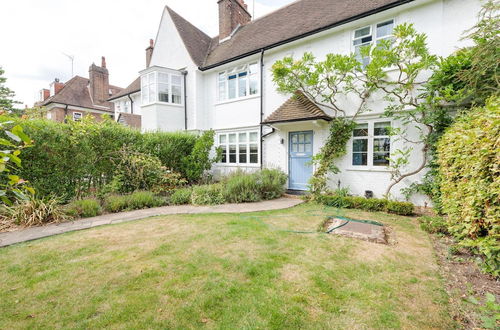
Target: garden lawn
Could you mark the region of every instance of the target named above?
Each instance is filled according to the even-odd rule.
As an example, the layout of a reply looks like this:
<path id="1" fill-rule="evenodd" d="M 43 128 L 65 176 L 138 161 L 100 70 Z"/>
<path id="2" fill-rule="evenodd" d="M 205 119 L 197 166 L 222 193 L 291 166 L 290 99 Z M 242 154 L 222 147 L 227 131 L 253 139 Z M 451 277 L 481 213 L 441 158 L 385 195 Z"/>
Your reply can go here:
<path id="1" fill-rule="evenodd" d="M 274 328 L 448 328 L 456 326 L 450 317 L 447 300 L 428 236 L 420 230 L 415 219 L 387 214 L 328 208 L 313 204 L 307 204 L 286 210 L 254 213 L 250 215 L 220 214 L 165 216 L 71 233 L 0 249 L 0 329 L 25 328 Z M 297 234 L 275 229 L 315 230 L 325 216 L 338 214 L 360 219 L 378 220 L 392 227 L 397 244 L 388 246 L 325 234 Z"/>

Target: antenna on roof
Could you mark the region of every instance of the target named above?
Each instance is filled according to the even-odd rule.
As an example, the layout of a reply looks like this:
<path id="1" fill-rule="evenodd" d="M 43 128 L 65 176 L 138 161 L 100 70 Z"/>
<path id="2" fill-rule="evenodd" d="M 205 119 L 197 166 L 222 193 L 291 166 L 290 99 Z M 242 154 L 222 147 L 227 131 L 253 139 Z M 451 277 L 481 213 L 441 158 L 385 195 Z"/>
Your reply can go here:
<path id="1" fill-rule="evenodd" d="M 74 60 L 75 56 L 73 55 L 69 55 L 65 53 L 61 53 L 70 59 L 71 63 L 71 77 L 69 78 L 73 78 L 74 74 Z"/>

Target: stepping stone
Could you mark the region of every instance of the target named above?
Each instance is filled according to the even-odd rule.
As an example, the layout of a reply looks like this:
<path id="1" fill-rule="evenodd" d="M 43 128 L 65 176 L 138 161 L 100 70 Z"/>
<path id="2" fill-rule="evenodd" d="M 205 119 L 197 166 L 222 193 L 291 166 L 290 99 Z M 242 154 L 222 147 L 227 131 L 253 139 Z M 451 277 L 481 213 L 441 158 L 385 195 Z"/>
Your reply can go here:
<path id="1" fill-rule="evenodd" d="M 388 243 L 384 225 L 378 225 L 367 222 L 362 222 L 358 220 L 354 220 L 350 221 L 349 219 L 332 218 L 328 224 L 327 228 L 327 232 L 331 234 L 354 238 L 376 243 L 383 244 L 388 244 Z"/>

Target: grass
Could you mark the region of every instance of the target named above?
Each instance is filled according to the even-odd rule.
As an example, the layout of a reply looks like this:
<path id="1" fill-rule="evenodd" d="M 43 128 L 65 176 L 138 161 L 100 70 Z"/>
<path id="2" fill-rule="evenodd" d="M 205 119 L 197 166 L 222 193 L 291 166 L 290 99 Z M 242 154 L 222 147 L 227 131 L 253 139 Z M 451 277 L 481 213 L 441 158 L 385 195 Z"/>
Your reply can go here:
<path id="1" fill-rule="evenodd" d="M 308 203 L 288 210 L 255 213 L 250 216 L 230 214 L 165 216 L 71 233 L 0 249 L 0 328 L 175 328 L 182 329 L 199 328 L 348 328 L 447 328 L 454 327 L 429 239 L 420 229 L 415 219 L 381 213 L 346 210 L 339 215 L 380 221 L 391 226 L 399 244 L 387 246 L 324 234 L 296 234 L 273 229 L 278 228 L 315 231 L 325 215 L 339 214 L 336 210 Z"/>

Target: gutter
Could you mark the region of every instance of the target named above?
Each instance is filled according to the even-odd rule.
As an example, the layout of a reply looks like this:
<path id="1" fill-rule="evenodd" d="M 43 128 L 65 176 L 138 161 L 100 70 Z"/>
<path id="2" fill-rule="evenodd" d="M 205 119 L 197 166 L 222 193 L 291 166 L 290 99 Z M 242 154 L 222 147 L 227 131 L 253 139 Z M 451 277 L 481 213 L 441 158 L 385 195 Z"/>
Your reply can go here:
<path id="1" fill-rule="evenodd" d="M 247 57 L 253 55 L 257 54 L 262 51 L 269 50 L 292 42 L 339 26 L 352 22 L 356 20 L 370 16 L 405 4 L 416 1 L 414 0 L 401 0 L 366 12 L 365 12 L 344 20 L 304 33 L 300 35 L 289 38 L 272 44 L 256 50 L 251 51 L 223 61 L 204 67 L 199 67 L 199 71 L 206 71 Z"/>
<path id="2" fill-rule="evenodd" d="M 332 117 L 322 116 L 320 117 L 308 118 L 292 119 L 276 121 L 273 121 L 262 123 L 264 125 L 268 125 L 284 123 L 296 122 L 307 121 L 323 120 L 329 122 L 330 120 L 331 122 L 333 118 Z"/>
<path id="3" fill-rule="evenodd" d="M 112 97 L 106 100 L 109 102 L 109 101 L 113 101 L 113 100 L 121 98 L 125 96 L 129 96 L 130 95 L 141 91 L 140 89 L 138 90 L 131 91 L 125 94 Z"/>

